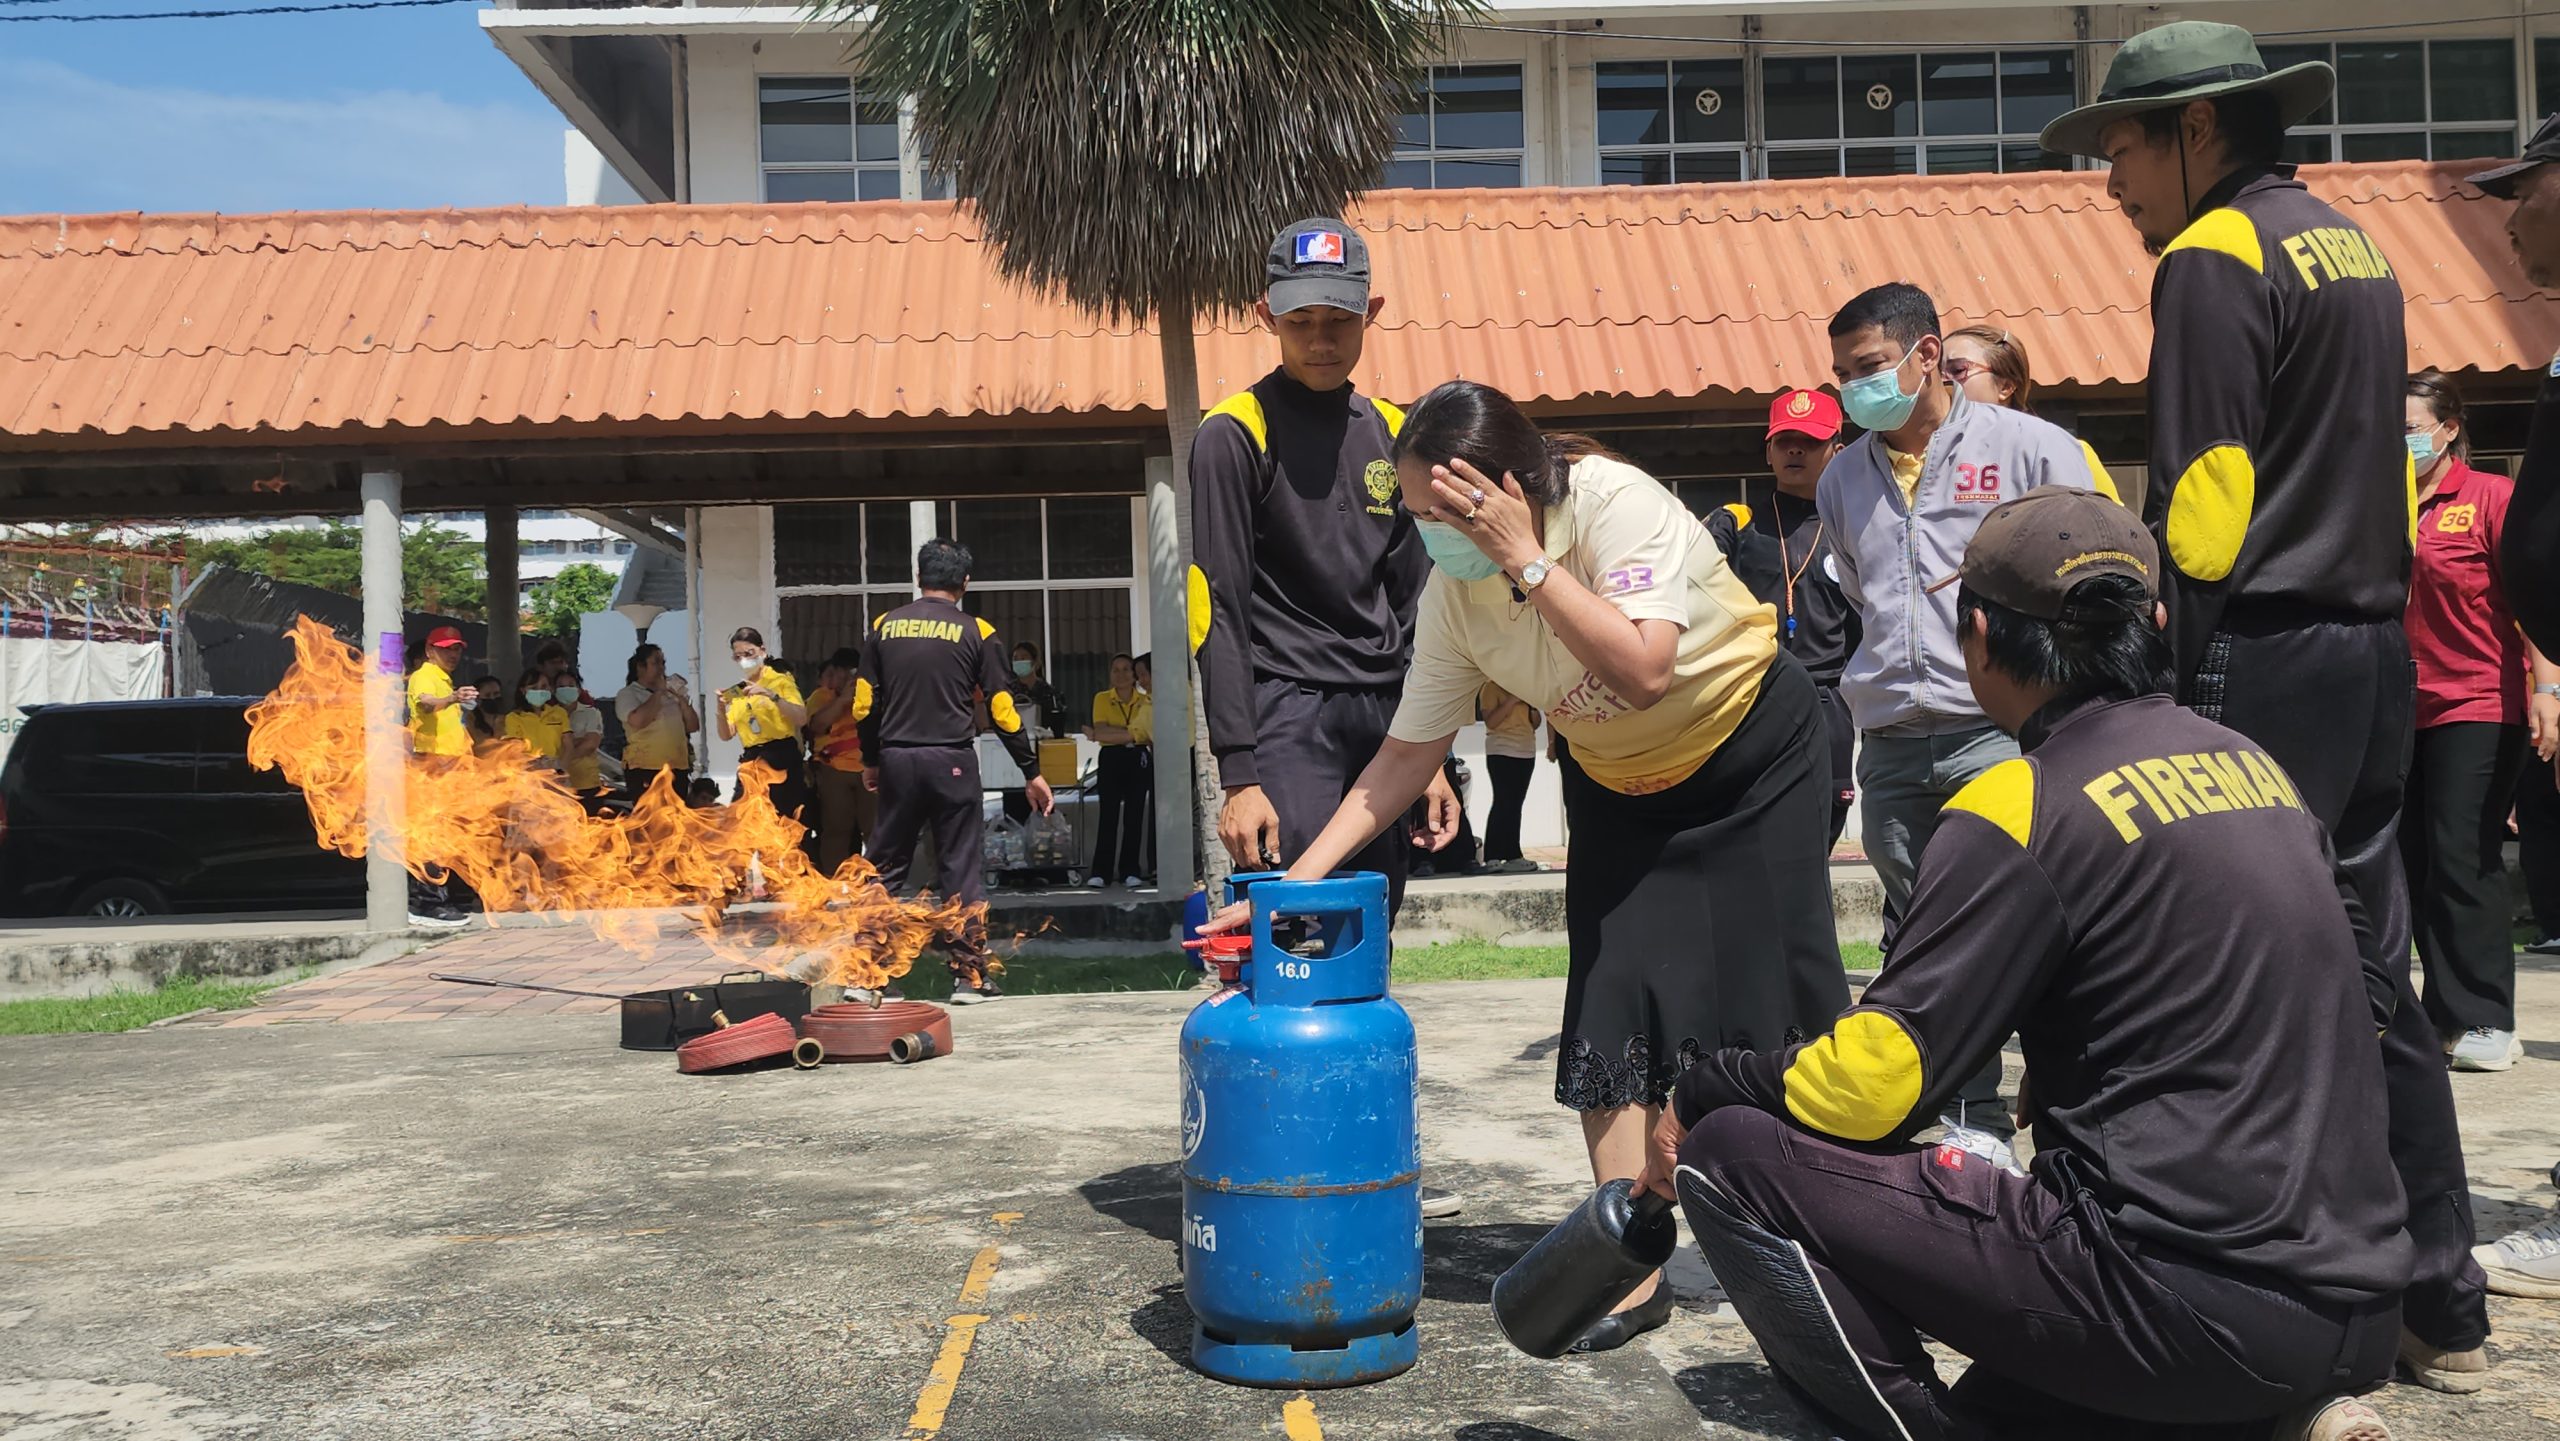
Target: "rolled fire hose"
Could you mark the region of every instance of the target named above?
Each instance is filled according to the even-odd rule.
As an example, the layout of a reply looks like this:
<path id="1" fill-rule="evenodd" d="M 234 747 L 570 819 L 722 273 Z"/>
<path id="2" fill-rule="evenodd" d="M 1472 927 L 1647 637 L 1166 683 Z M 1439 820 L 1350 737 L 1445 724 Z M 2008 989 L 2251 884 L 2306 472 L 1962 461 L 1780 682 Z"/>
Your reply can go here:
<path id="1" fill-rule="evenodd" d="M 890 1060 L 913 1061 L 951 1054 L 953 1044 L 949 1016 L 943 1008 L 923 1002 L 891 1001 L 876 1007 L 857 1003 L 832 1004 L 813 1009 L 799 1023 L 799 1035 L 822 1042 L 828 1063 Z"/>
<path id="2" fill-rule="evenodd" d="M 786 1056 L 796 1059 L 795 1048 L 800 1042 L 790 1023 L 778 1015 L 767 1013 L 683 1043 L 677 1050 L 678 1070 L 687 1073 L 703 1073 Z"/>

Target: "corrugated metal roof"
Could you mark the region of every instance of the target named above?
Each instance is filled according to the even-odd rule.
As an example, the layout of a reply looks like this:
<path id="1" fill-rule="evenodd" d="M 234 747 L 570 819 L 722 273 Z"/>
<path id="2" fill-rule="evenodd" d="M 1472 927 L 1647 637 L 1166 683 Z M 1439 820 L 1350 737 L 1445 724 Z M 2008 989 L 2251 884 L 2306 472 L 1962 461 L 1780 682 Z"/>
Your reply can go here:
<path id="1" fill-rule="evenodd" d="M 973 216 L 946 203 L 0 218 L 0 450 L 197 439 L 285 443 L 545 427 L 893 425 L 901 419 L 1152 411 L 1162 403 L 1157 345 L 1143 328 L 1107 325 L 1001 280 Z M 1576 190 L 1388 192 L 1369 197 L 1353 218 L 1370 237 L 1386 309 L 1358 377 L 1370 392 L 1409 398 L 1454 375 L 1481 379 L 1526 400 L 1619 402 L 1638 409 L 1702 394 L 1756 395 L 1829 378 L 1822 321 L 1867 285 L 1904 278 L 1931 290 L 1950 323 L 1996 322 L 2020 335 L 2046 384 L 2131 384 L 2145 372 L 2150 264 L 2093 172 Z M 2502 205 L 2458 193 L 2459 164 L 2316 167 L 2305 178 L 2376 237 L 2408 290 L 2412 361 L 2465 371 L 2537 365 L 2560 346 L 2560 304 L 2530 288 L 2507 250 Z M 1202 333 L 1203 401 L 1247 384 L 1273 363 L 1268 340 L 1239 321 Z"/>

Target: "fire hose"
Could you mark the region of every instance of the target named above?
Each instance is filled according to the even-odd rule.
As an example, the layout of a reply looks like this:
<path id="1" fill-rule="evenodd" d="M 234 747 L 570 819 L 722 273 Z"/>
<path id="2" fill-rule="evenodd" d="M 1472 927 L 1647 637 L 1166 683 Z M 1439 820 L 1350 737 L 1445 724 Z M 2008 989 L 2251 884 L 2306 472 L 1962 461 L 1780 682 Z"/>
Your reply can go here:
<path id="1" fill-rule="evenodd" d="M 892 1001 L 876 1006 L 855 1003 L 834 1004 L 814 1008 L 799 1023 L 800 1036 L 822 1043 L 827 1062 L 891 1061 L 905 1064 L 951 1053 L 953 1044 L 949 1015 L 940 1007 L 922 1002 Z"/>
<path id="2" fill-rule="evenodd" d="M 818 1064 L 824 1057 L 823 1042 L 798 1036 L 789 1021 L 769 1012 L 683 1043 L 677 1050 L 678 1070 L 687 1073 L 701 1073 L 789 1056 L 794 1065 L 805 1070 Z"/>

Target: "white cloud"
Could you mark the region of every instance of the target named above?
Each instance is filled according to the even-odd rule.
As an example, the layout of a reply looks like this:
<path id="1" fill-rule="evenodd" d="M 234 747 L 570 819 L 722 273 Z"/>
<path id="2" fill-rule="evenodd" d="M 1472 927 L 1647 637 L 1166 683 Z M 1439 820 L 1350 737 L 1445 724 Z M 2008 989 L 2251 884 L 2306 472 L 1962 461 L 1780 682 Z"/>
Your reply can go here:
<path id="1" fill-rule="evenodd" d="M 323 93 L 306 96 L 242 95 L 119 84 L 51 62 L 0 60 L 0 134 L 13 138 L 0 148 L 0 209 L 11 212 L 200 211 L 253 212 L 292 209 L 381 208 L 561 203 L 563 191 L 560 117 L 544 106 L 458 103 L 432 93 L 392 90 Z"/>

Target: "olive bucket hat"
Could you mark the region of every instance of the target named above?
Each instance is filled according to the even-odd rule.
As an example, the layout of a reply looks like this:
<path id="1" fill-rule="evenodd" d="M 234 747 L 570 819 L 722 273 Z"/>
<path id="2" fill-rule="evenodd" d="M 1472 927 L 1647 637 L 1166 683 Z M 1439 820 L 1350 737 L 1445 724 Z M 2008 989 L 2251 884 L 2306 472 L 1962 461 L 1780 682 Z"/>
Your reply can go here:
<path id="1" fill-rule="evenodd" d="M 2165 25 L 2127 39 L 2111 62 L 2096 102 L 2065 113 L 2043 129 L 2039 142 L 2046 151 L 2104 159 L 2098 142 L 2102 132 L 2123 118 L 2221 96 L 2264 90 L 2275 96 L 2283 126 L 2290 127 L 2313 116 L 2334 92 L 2334 72 L 2326 62 L 2311 61 L 2270 72 L 2250 32 L 2242 27 L 2202 21 L 2184 21 Z"/>

